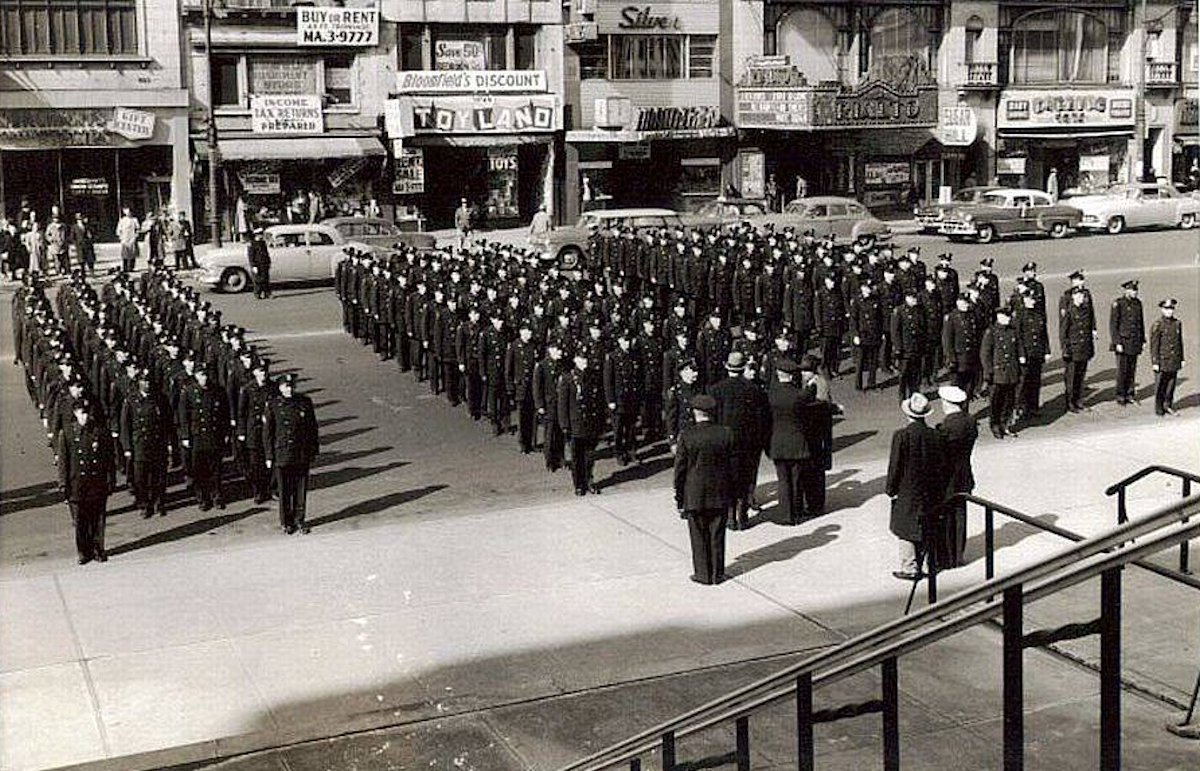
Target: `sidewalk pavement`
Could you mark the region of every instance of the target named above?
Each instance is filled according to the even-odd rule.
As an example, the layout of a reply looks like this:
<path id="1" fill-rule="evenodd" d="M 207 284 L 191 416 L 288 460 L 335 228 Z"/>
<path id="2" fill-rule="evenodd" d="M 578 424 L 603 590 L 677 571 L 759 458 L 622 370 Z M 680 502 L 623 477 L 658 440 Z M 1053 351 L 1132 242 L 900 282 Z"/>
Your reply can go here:
<path id="1" fill-rule="evenodd" d="M 770 508 L 750 531 L 729 533 L 727 583 L 715 588 L 692 584 L 688 537 L 667 489 L 564 500 L 553 505 L 446 519 L 405 520 L 366 530 L 284 538 L 239 548 L 152 557 L 129 556 L 79 568 L 2 575 L 0 594 L 0 769 L 11 771 L 88 764 L 89 768 L 138 769 L 193 762 L 357 731 L 457 715 L 750 660 L 819 649 L 900 615 L 910 585 L 891 578 L 897 557 L 884 490 L 886 459 L 835 468 L 829 476 L 829 514 L 791 529 L 774 523 Z M 975 457 L 977 493 L 1082 533 L 1098 532 L 1115 522 L 1115 505 L 1102 488 L 1149 463 L 1196 467 L 1200 419 L 1178 418 L 1086 433 L 980 444 Z M 1125 666 L 1185 698 L 1195 672 L 1200 604 L 1168 582 L 1141 577 L 1127 584 Z M 1001 572 L 1063 547 L 1058 538 L 1000 521 L 996 565 Z M 582 716 L 571 741 L 534 750 L 554 760 L 577 756 L 626 730 L 602 713 Z M 942 575 L 944 595 L 983 579 L 981 517 L 972 516 L 968 566 Z M 1132 488 L 1129 507 L 1133 516 L 1178 497 L 1178 486 L 1154 478 Z M 963 721 L 978 712 L 977 694 L 966 688 L 941 711 Z M 695 704 L 700 690 L 677 688 L 662 698 L 671 715 Z M 1030 618 L 1053 625 L 1096 615 L 1090 588 L 1071 609 L 1078 618 Z M 969 648 L 928 666 L 931 680 L 948 659 L 971 672 Z M 974 667 L 999 672 L 998 652 Z M 760 492 L 771 492 L 773 474 L 764 473 Z"/>

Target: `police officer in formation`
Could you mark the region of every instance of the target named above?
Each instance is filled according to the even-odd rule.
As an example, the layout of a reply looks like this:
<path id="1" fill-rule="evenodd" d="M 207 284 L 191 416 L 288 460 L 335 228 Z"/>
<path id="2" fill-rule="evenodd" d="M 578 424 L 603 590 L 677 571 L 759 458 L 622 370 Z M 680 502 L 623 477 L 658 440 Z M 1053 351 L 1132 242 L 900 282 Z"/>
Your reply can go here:
<path id="1" fill-rule="evenodd" d="M 578 271 L 566 272 L 521 248 L 477 242 L 458 249 L 427 252 L 399 247 L 387 254 L 349 253 L 336 269 L 345 329 L 365 343 L 391 334 L 399 343 L 380 352 L 440 391 L 455 405 L 462 393 L 473 420 L 487 419 L 495 435 L 516 434 L 518 448 L 526 454 L 542 447 L 546 468 L 556 471 L 569 455 L 577 493 L 597 488 L 590 472 L 597 444 L 608 437 L 619 465 L 642 461 L 645 449 L 664 438 L 674 447 L 682 430 L 693 422 L 692 401 L 727 379 L 730 353 L 743 355 L 742 375 L 768 394 L 777 385 L 780 362 L 813 355 L 825 383 L 842 375 L 845 359 L 852 356 L 856 390 L 872 391 L 895 382 L 899 401 L 947 380 L 971 398 L 990 397 L 992 434 L 1009 437 L 1040 414 L 1043 368 L 1051 356 L 1046 294 L 1035 262 L 1025 263 L 1005 297 L 992 258 L 985 258 L 964 282 L 948 253 L 928 268 L 916 246 L 903 252 L 886 245 L 846 244 L 787 229 L 760 228 L 744 223 L 719 230 L 610 228 L 593 230 Z M 1076 271 L 1058 305 L 1069 409 L 1081 410 L 1088 363 L 1094 355 L 1095 311 L 1082 271 Z M 1125 335 L 1135 315 L 1126 297 L 1117 324 Z M 1120 342 L 1122 358 L 1135 355 L 1141 347 L 1132 339 Z M 371 299 L 384 284 L 388 302 Z"/>
<path id="2" fill-rule="evenodd" d="M 78 270 L 50 294 L 38 273 L 29 273 L 13 297 L 12 316 L 16 363 L 24 368 L 26 388 L 39 413 L 49 446 L 54 450 L 62 491 L 72 511 L 80 562 L 105 561 L 104 522 L 106 501 L 122 476 L 144 518 L 165 514 L 170 468 L 180 468 L 202 511 L 226 505 L 224 462 L 232 454 L 258 503 L 272 497 L 266 471 L 268 460 L 302 458 L 303 463 L 283 462 L 290 484 L 293 466 L 310 464 L 316 451 L 315 420 L 308 419 L 303 433 L 277 432 L 269 446 L 264 432 L 270 407 L 279 400 L 268 373 L 268 364 L 245 339 L 245 329 L 221 322 L 221 314 L 180 281 L 172 269 L 157 266 L 135 277 L 121 272 L 106 284 L 95 286 Z M 289 483 L 289 502 L 297 500 Z"/>
<path id="3" fill-rule="evenodd" d="M 280 523 L 285 534 L 310 533 L 310 527 L 306 522 L 306 504 L 310 469 L 319 449 L 318 426 L 313 403 L 309 397 L 296 391 L 297 378 L 295 373 L 287 373 L 278 380 L 278 395 L 266 402 L 263 423 L 263 445 L 267 454 L 265 464 L 268 469 L 274 469 L 278 485 Z"/>

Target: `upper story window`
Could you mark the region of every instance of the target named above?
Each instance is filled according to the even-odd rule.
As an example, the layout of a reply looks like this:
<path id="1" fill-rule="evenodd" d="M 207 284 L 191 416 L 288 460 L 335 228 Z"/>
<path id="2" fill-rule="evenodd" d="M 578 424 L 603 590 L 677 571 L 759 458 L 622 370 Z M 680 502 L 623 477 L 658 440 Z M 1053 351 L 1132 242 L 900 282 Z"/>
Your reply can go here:
<path id="1" fill-rule="evenodd" d="M 0 56 L 91 56 L 136 55 L 138 51 L 136 15 L 136 0 L 0 0 Z"/>
<path id="2" fill-rule="evenodd" d="M 716 35 L 664 35 L 614 34 L 603 35 L 593 43 L 577 47 L 581 79 L 643 80 L 706 79 L 713 77 L 716 69 Z"/>
<path id="3" fill-rule="evenodd" d="M 871 21 L 862 52 L 865 59 L 862 69 L 871 78 L 897 83 L 919 83 L 927 81 L 935 65 L 937 10 L 926 5 L 913 8 L 895 7 L 883 9 Z"/>
<path id="4" fill-rule="evenodd" d="M 1065 9 L 1034 11 L 1017 19 L 1012 24 L 1010 43 L 1011 49 L 1009 69 L 1011 82 L 1018 84 L 1103 84 L 1119 78 L 1119 72 L 1112 61 L 1119 53 L 1119 37 L 1114 47 L 1113 32 L 1101 18 L 1090 13 Z"/>
<path id="5" fill-rule="evenodd" d="M 1196 83 L 1200 78 L 1200 41 L 1198 41 L 1198 28 L 1197 21 L 1194 15 L 1180 15 L 1183 22 L 1182 33 L 1180 37 L 1180 56 L 1179 60 L 1183 83 Z"/>
<path id="6" fill-rule="evenodd" d="M 798 7 L 788 12 L 779 22 L 776 34 L 777 53 L 788 55 L 791 62 L 803 72 L 809 82 L 814 84 L 831 81 L 840 82 L 842 78 L 842 68 L 839 30 L 834 21 L 823 9 Z"/>
<path id="7" fill-rule="evenodd" d="M 212 61 L 213 95 L 215 107 L 231 109 L 248 109 L 251 95 L 276 95 L 315 94 L 323 97 L 324 106 L 328 109 L 353 109 L 357 103 L 357 91 L 355 85 L 355 58 L 353 54 L 335 54 L 308 56 L 299 56 L 288 54 L 254 54 L 214 53 Z"/>

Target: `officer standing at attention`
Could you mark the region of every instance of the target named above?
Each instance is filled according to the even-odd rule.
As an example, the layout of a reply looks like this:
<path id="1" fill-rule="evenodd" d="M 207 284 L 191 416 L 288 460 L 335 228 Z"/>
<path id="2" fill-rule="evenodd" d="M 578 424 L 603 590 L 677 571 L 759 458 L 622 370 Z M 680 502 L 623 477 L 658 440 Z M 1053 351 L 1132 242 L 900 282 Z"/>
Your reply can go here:
<path id="1" fill-rule="evenodd" d="M 1161 317 L 1152 326 L 1149 345 L 1152 364 L 1156 377 L 1155 404 L 1155 411 L 1158 416 L 1177 414 L 1172 407 L 1178 371 L 1185 365 L 1184 356 L 1184 347 L 1181 321 L 1174 316 L 1178 301 L 1170 297 L 1159 302 Z"/>
<path id="2" fill-rule="evenodd" d="M 265 299 L 271 297 L 270 280 L 270 273 L 271 261 L 267 245 L 263 237 L 263 228 L 254 228 L 252 239 L 248 245 L 248 258 L 253 274 L 255 293 L 256 299 Z"/>
<path id="3" fill-rule="evenodd" d="M 597 443 L 605 428 L 605 404 L 601 374 L 592 368 L 587 354 L 581 351 L 574 356 L 575 369 L 560 378 L 558 398 L 559 402 L 558 416 L 571 454 L 572 474 L 576 496 L 582 496 L 588 493 L 599 494 L 600 490 L 592 481 L 593 454 Z"/>
<path id="4" fill-rule="evenodd" d="M 298 531 L 305 534 L 311 530 L 305 522 L 307 488 L 310 468 L 319 448 L 318 427 L 313 404 L 309 396 L 295 393 L 296 377 L 293 372 L 281 377 L 278 382 L 279 396 L 269 402 L 265 416 L 263 441 L 267 454 L 266 466 L 277 474 L 280 501 L 279 506 L 281 525 L 285 533 L 292 534 Z"/>
<path id="5" fill-rule="evenodd" d="M 1078 413 L 1084 409 L 1082 401 L 1088 363 L 1094 355 L 1094 310 L 1090 302 L 1090 296 L 1085 288 L 1078 286 L 1071 291 L 1069 304 L 1063 312 L 1060 321 L 1060 342 L 1066 366 L 1065 373 L 1067 410 Z"/>
<path id="6" fill-rule="evenodd" d="M 1135 377 L 1137 360 L 1145 343 L 1145 324 L 1142 304 L 1138 296 L 1138 282 L 1134 279 L 1121 284 L 1125 294 L 1112 302 L 1110 318 L 1110 329 L 1111 345 L 1116 357 L 1117 370 L 1115 394 L 1117 403 L 1123 406 L 1130 404 L 1135 400 Z"/>
<path id="7" fill-rule="evenodd" d="M 105 505 L 110 491 L 109 481 L 112 459 L 111 441 L 108 430 L 95 417 L 93 408 L 85 397 L 79 397 L 72 405 L 72 419 L 63 429 L 58 438 L 56 452 L 59 474 L 60 488 L 69 506 L 75 528 L 79 564 L 84 564 L 94 559 L 103 563 L 107 558 L 104 546 Z"/>
<path id="8" fill-rule="evenodd" d="M 123 402 L 120 418 L 120 444 L 130 465 L 130 485 L 136 502 L 142 509 L 144 518 L 151 518 L 156 513 L 166 515 L 163 501 L 166 485 L 168 457 L 166 440 L 168 420 L 161 400 L 151 392 L 149 378 L 143 376 L 138 379 L 136 390 Z"/>
<path id="9" fill-rule="evenodd" d="M 194 491 L 199 501 L 200 511 L 209 511 L 214 504 L 220 509 L 226 508 L 221 485 L 221 465 L 229 432 L 229 407 L 225 391 L 216 385 L 213 371 L 204 366 L 198 366 L 194 371 L 195 387 L 189 390 L 181 402 L 184 418 L 182 422 L 186 433 L 181 435 L 182 444 L 191 451 Z"/>
<path id="10" fill-rule="evenodd" d="M 269 360 L 257 359 L 251 367 L 253 380 L 240 390 L 236 419 L 237 438 L 246 448 L 246 467 L 243 471 L 249 483 L 256 504 L 262 504 L 271 498 L 270 473 L 267 466 L 267 455 L 264 440 L 264 421 L 269 404 L 278 395 L 275 386 L 269 379 Z"/>
<path id="11" fill-rule="evenodd" d="M 693 400 L 694 424 L 687 427 L 680 433 L 674 464 L 674 486 L 676 507 L 688 520 L 693 562 L 693 581 L 707 585 L 720 584 L 724 579 L 725 529 L 729 508 L 735 499 L 735 472 L 731 461 L 734 450 L 733 432 L 727 427 L 714 423 L 711 418 L 717 405 L 714 397 L 701 393 Z"/>

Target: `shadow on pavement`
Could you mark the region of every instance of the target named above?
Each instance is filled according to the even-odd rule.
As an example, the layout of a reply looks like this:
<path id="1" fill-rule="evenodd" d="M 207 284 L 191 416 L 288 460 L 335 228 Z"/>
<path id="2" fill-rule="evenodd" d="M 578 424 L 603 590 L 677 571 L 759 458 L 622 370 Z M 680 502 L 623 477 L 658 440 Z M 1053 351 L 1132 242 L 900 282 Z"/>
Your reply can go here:
<path id="1" fill-rule="evenodd" d="M 1025 539 L 1039 535 L 1046 532 L 1032 526 L 1018 521 L 1008 520 L 994 530 L 994 541 L 996 551 L 1018 545 Z M 986 539 L 985 534 L 981 533 L 968 538 L 965 546 L 963 566 L 985 559 Z M 1056 524 L 1060 518 L 1056 515 L 1048 513 L 1034 517 L 1038 521 L 1050 525 Z"/>
<path id="2" fill-rule="evenodd" d="M 366 426 L 341 432 L 330 433 L 320 437 L 320 441 L 323 446 L 329 445 L 355 437 L 375 430 L 375 426 Z"/>
<path id="3" fill-rule="evenodd" d="M 335 450 L 322 451 L 314 461 L 311 468 L 316 469 L 323 468 L 337 464 L 349 462 L 381 453 L 393 450 L 394 446 L 381 446 L 369 449 L 343 452 Z"/>
<path id="4" fill-rule="evenodd" d="M 837 452 L 869 439 L 878 434 L 877 430 L 868 430 L 847 434 L 834 436 L 832 446 L 833 452 Z"/>
<path id="5" fill-rule="evenodd" d="M 250 517 L 256 514 L 268 511 L 268 507 L 256 506 L 243 511 L 227 513 L 214 517 L 193 521 L 161 532 L 155 533 L 135 541 L 115 546 L 107 551 L 111 557 L 158 545 L 169 543 L 205 533 Z"/>
<path id="6" fill-rule="evenodd" d="M 329 488 L 379 474 L 385 473 L 408 465 L 409 461 L 395 461 L 381 466 L 365 468 L 361 467 L 351 467 L 318 473 L 310 476 L 309 491 Z"/>
<path id="7" fill-rule="evenodd" d="M 9 515 L 27 510 L 40 508 L 62 502 L 62 496 L 58 491 L 56 482 L 45 482 L 29 486 L 0 492 L 0 516 Z"/>
<path id="8" fill-rule="evenodd" d="M 400 506 L 430 495 L 448 487 L 443 484 L 437 484 L 411 490 L 399 491 L 375 498 L 358 502 L 333 513 L 309 520 L 308 524 L 312 527 L 319 527 L 359 516 L 377 513 L 395 506 Z"/>
<path id="9" fill-rule="evenodd" d="M 789 561 L 803 552 L 818 549 L 831 543 L 837 539 L 837 534 L 841 529 L 840 525 L 828 524 L 819 527 L 812 532 L 787 538 L 783 540 L 738 556 L 726 570 L 726 578 L 734 578 L 770 564 Z"/>

